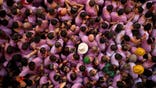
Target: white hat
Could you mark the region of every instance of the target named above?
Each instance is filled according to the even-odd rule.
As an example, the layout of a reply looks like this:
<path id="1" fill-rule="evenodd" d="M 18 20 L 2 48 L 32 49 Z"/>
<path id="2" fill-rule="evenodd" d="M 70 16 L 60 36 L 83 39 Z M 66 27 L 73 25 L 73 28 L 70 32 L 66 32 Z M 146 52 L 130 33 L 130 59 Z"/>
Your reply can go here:
<path id="1" fill-rule="evenodd" d="M 87 53 L 88 49 L 88 45 L 85 43 L 80 43 L 78 46 L 78 52 L 79 54 L 83 54 Z"/>

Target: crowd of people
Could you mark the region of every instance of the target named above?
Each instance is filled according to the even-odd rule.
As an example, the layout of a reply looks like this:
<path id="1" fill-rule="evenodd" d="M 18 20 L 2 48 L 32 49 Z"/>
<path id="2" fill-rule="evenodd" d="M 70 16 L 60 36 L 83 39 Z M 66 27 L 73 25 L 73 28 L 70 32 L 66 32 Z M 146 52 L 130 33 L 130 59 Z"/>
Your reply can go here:
<path id="1" fill-rule="evenodd" d="M 156 0 L 0 0 L 0 87 L 3 88 L 156 88 L 156 17 Z"/>

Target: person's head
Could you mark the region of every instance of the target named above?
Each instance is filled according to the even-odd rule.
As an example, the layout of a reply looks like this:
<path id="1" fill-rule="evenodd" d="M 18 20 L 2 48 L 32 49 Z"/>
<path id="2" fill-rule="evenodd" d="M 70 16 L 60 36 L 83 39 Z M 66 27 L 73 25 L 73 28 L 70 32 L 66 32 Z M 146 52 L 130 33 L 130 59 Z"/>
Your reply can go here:
<path id="1" fill-rule="evenodd" d="M 77 13 L 78 9 L 77 7 L 71 7 L 70 13 L 73 14 Z"/>
<path id="2" fill-rule="evenodd" d="M 115 59 L 120 60 L 122 59 L 122 55 L 121 55 L 118 53 L 115 54 Z"/>
<path id="3" fill-rule="evenodd" d="M 146 8 L 149 9 L 153 6 L 153 3 L 151 2 L 147 2 L 146 4 Z"/>
<path id="4" fill-rule="evenodd" d="M 60 42 L 56 42 L 55 45 L 56 49 L 57 48 L 61 47 L 61 43 Z"/>
<path id="5" fill-rule="evenodd" d="M 14 51 L 14 47 L 10 45 L 9 45 L 6 50 L 7 55 L 8 54 L 12 54 Z"/>
<path id="6" fill-rule="evenodd" d="M 123 81 L 117 81 L 117 87 L 120 88 L 125 88 L 125 85 Z"/>
<path id="7" fill-rule="evenodd" d="M 91 69 L 89 73 L 90 75 L 91 76 L 95 76 L 97 72 L 95 71 L 97 70 L 92 69 L 92 71 Z"/>
<path id="8" fill-rule="evenodd" d="M 81 26 L 80 29 L 82 32 L 85 32 L 87 28 L 85 27 L 87 26 Z"/>
<path id="9" fill-rule="evenodd" d="M 88 36 L 88 40 L 91 42 L 95 41 L 94 40 L 94 35 L 93 34 L 89 34 Z"/>
<path id="10" fill-rule="evenodd" d="M 149 10 L 150 11 L 148 11 L 145 13 L 145 17 L 148 18 L 152 17 L 153 13 L 153 12 Z"/>
<path id="11" fill-rule="evenodd" d="M 135 85 L 136 88 L 145 88 L 145 86 L 143 82 L 137 82 Z"/>
<path id="12" fill-rule="evenodd" d="M 106 39 L 104 37 L 100 37 L 99 42 L 102 44 L 106 42 Z"/>
<path id="13" fill-rule="evenodd" d="M 80 71 L 83 72 L 87 69 L 86 68 L 85 65 L 81 65 L 79 68 Z"/>
<path id="14" fill-rule="evenodd" d="M 89 6 L 92 7 L 96 4 L 94 0 L 90 0 L 89 2 Z"/>
<path id="15" fill-rule="evenodd" d="M 51 19 L 51 24 L 55 26 L 58 22 L 56 19 Z"/>
<path id="16" fill-rule="evenodd" d="M 35 63 L 31 61 L 32 62 L 29 62 L 28 66 L 30 70 L 34 71 L 32 70 L 34 70 L 36 65 L 35 64 Z"/>
<path id="17" fill-rule="evenodd" d="M 116 47 L 118 46 L 114 44 L 110 46 L 110 48 L 112 51 L 116 51 L 118 48 Z"/>
<path id="18" fill-rule="evenodd" d="M 80 58 L 79 54 L 74 53 L 73 56 L 73 57 L 75 60 L 79 60 Z"/>
<path id="19" fill-rule="evenodd" d="M 125 41 L 130 41 L 130 37 L 128 35 L 124 35 L 123 38 Z"/>
<path id="20" fill-rule="evenodd" d="M 126 44 L 122 44 L 122 50 L 124 51 L 128 51 L 129 50 L 129 46 Z"/>
<path id="21" fill-rule="evenodd" d="M 65 30 L 61 30 L 60 34 L 62 37 L 66 37 L 67 35 L 67 31 Z"/>
<path id="22" fill-rule="evenodd" d="M 12 23 L 12 28 L 15 29 L 19 27 L 18 21 L 17 23 L 16 21 Z"/>
<path id="23" fill-rule="evenodd" d="M 143 76 L 144 74 L 147 78 L 148 77 L 152 76 L 153 73 L 152 70 L 146 69 L 144 69 Z"/>
<path id="24" fill-rule="evenodd" d="M 1 12 L 0 17 L 5 17 L 6 15 L 6 11 L 4 10 L 0 10 L 0 14 Z"/>
<path id="25" fill-rule="evenodd" d="M 73 82 L 77 77 L 77 74 L 74 72 L 70 74 L 70 77 Z"/>
<path id="26" fill-rule="evenodd" d="M 49 32 L 47 35 L 48 39 L 52 39 L 56 36 L 54 36 L 54 32 Z"/>
<path id="27" fill-rule="evenodd" d="M 48 10 L 48 11 L 50 15 L 54 15 L 55 13 L 55 9 L 51 8 L 49 9 Z"/>
<path id="28" fill-rule="evenodd" d="M 101 26 L 104 30 L 105 29 L 109 27 L 109 25 L 105 22 L 103 22 Z"/>
<path id="29" fill-rule="evenodd" d="M 121 4 L 125 5 L 124 4 L 128 1 L 126 0 L 120 0 Z"/>
<path id="30" fill-rule="evenodd" d="M 123 31 L 123 27 L 124 28 L 122 24 L 117 24 L 116 28 L 115 29 L 116 34 L 117 33 L 121 32 L 122 29 Z"/>
<path id="31" fill-rule="evenodd" d="M 109 5 L 106 7 L 107 11 L 112 12 L 113 8 L 114 8 L 113 5 Z"/>
<path id="32" fill-rule="evenodd" d="M 144 30 L 148 31 L 151 30 L 152 26 L 152 24 L 150 23 L 148 23 L 144 26 Z"/>
<path id="33" fill-rule="evenodd" d="M 51 4 L 53 3 L 53 0 L 47 0 L 48 3 Z"/>
<path id="34" fill-rule="evenodd" d="M 87 15 L 87 13 L 86 12 L 82 12 L 81 11 L 80 16 L 82 19 L 86 17 Z"/>
<path id="35" fill-rule="evenodd" d="M 143 10 L 142 6 L 140 6 L 136 9 L 138 9 L 138 13 L 142 13 L 143 11 Z"/>
<path id="36" fill-rule="evenodd" d="M 61 77 L 59 73 L 58 75 L 57 72 L 54 76 L 54 80 L 56 81 L 60 81 Z"/>
<path id="37" fill-rule="evenodd" d="M 124 13 L 124 9 L 119 9 L 117 12 L 119 16 L 123 15 Z"/>
<path id="38" fill-rule="evenodd" d="M 57 57 L 53 55 L 52 55 L 49 57 L 50 61 L 55 62 L 57 59 Z"/>
<path id="39" fill-rule="evenodd" d="M 138 23 L 134 23 L 133 25 L 134 29 L 138 29 L 142 26 Z"/>
<path id="40" fill-rule="evenodd" d="M 46 48 L 45 47 L 41 47 L 40 50 L 41 53 L 44 54 L 46 53 Z"/>

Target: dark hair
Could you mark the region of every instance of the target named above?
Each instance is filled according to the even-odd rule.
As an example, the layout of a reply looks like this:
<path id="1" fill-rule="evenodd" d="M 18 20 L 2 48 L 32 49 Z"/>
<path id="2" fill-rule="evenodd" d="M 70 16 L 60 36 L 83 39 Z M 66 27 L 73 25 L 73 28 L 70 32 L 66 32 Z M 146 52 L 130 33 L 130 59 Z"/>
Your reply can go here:
<path id="1" fill-rule="evenodd" d="M 27 86 L 31 86 L 33 83 L 33 81 L 27 78 L 25 78 L 24 81 L 26 82 Z"/>
<path id="2" fill-rule="evenodd" d="M 136 88 L 146 88 L 143 86 L 145 86 L 143 82 L 138 82 L 135 84 Z"/>
<path id="3" fill-rule="evenodd" d="M 148 44 L 152 44 L 153 43 L 153 39 L 149 37 L 147 40 L 147 42 Z"/>
<path id="4" fill-rule="evenodd" d="M 122 44 L 122 50 L 125 51 L 129 50 L 129 48 L 127 44 Z"/>
<path id="5" fill-rule="evenodd" d="M 124 9 L 120 9 L 117 11 L 118 15 L 123 15 L 124 13 Z"/>
<path id="6" fill-rule="evenodd" d="M 84 32 L 86 31 L 86 26 L 81 26 L 80 29 L 83 33 Z"/>
<path id="7" fill-rule="evenodd" d="M 153 88 L 156 84 L 153 80 L 148 80 L 147 78 L 145 85 L 146 88 Z"/>
<path id="8" fill-rule="evenodd" d="M 51 22 L 52 25 L 55 25 L 59 22 L 55 19 L 52 19 Z"/>
<path id="9" fill-rule="evenodd" d="M 75 7 L 71 7 L 70 13 L 73 14 L 75 14 L 78 10 L 79 9 Z"/>
<path id="10" fill-rule="evenodd" d="M 121 81 L 117 81 L 117 87 L 120 88 L 125 88 L 125 84 Z"/>
<path id="11" fill-rule="evenodd" d="M 147 18 L 152 17 L 153 13 L 152 11 L 147 11 L 145 14 L 146 19 Z"/>
<path id="12" fill-rule="evenodd" d="M 88 15 L 87 14 L 86 12 L 81 12 L 80 15 L 81 18 L 83 18 Z"/>
<path id="13" fill-rule="evenodd" d="M 13 6 L 14 2 L 15 4 L 14 0 L 6 0 L 6 2 L 7 6 L 11 6 L 9 7 Z"/>
<path id="14" fill-rule="evenodd" d="M 99 17 L 98 15 L 95 19 L 95 22 L 99 22 L 101 19 L 100 15 Z"/>
<path id="15" fill-rule="evenodd" d="M 119 48 L 115 45 L 111 45 L 110 47 L 112 51 L 115 51 Z"/>
<path id="16" fill-rule="evenodd" d="M 144 31 L 145 29 L 146 31 L 150 30 L 152 26 L 151 23 L 147 23 L 144 27 Z"/>
<path id="17" fill-rule="evenodd" d="M 30 14 L 30 10 L 28 9 L 26 9 L 24 13 L 25 13 L 26 16 L 29 16 Z"/>
<path id="18" fill-rule="evenodd" d="M 75 60 L 79 60 L 80 56 L 78 54 L 74 53 L 73 56 L 73 57 Z"/>
<path id="19" fill-rule="evenodd" d="M 27 66 L 28 64 L 28 59 L 26 58 L 22 58 L 21 61 L 22 66 Z"/>
<path id="20" fill-rule="evenodd" d="M 55 74 L 54 76 L 54 80 L 57 81 L 58 81 L 62 78 L 61 77 L 59 74 Z"/>
<path id="21" fill-rule="evenodd" d="M 35 68 L 35 63 L 31 61 L 30 63 L 29 61 L 29 65 L 28 65 L 30 70 L 34 70 Z"/>
<path id="22" fill-rule="evenodd" d="M 103 29 L 104 29 L 108 28 L 108 24 L 104 22 L 103 22 L 101 26 Z"/>
<path id="23" fill-rule="evenodd" d="M 60 42 L 56 42 L 55 45 L 56 48 L 61 47 L 61 43 Z"/>
<path id="24" fill-rule="evenodd" d="M 27 0 L 28 3 L 32 3 L 34 1 L 32 0 Z"/>
<path id="25" fill-rule="evenodd" d="M 55 12 L 56 11 L 52 8 L 51 8 L 47 11 L 51 14 L 49 15 L 53 15 Z"/>
<path id="26" fill-rule="evenodd" d="M 53 62 L 55 62 L 57 59 L 57 57 L 53 55 L 52 55 L 48 58 Z"/>
<path id="27" fill-rule="evenodd" d="M 54 0 L 47 0 L 47 2 L 51 4 L 53 1 Z"/>
<path id="28" fill-rule="evenodd" d="M 6 11 L 4 10 L 0 10 L 0 14 L 1 12 L 0 17 L 5 17 L 6 15 Z"/>
<path id="29" fill-rule="evenodd" d="M 152 62 L 156 62 L 156 56 L 152 56 Z"/>
<path id="30" fill-rule="evenodd" d="M 143 10 L 142 6 L 139 6 L 138 8 L 138 12 L 141 13 L 143 12 Z"/>
<path id="31" fill-rule="evenodd" d="M 100 43 L 102 44 L 106 42 L 106 39 L 103 37 L 102 36 L 99 40 Z"/>
<path id="32" fill-rule="evenodd" d="M 17 41 L 23 37 L 19 34 L 18 33 L 14 33 L 12 36 L 12 40 Z"/>
<path id="33" fill-rule="evenodd" d="M 26 32 L 26 36 L 27 38 L 31 38 L 33 33 L 31 32 Z"/>
<path id="34" fill-rule="evenodd" d="M 40 51 L 43 55 L 44 53 L 45 55 L 46 49 L 45 47 L 41 47 L 40 50 Z"/>
<path id="35" fill-rule="evenodd" d="M 75 73 L 71 73 L 70 76 L 71 80 L 74 81 L 77 77 L 76 73 L 74 72 Z"/>
<path id="36" fill-rule="evenodd" d="M 144 60 L 145 59 L 148 59 L 148 54 L 147 53 L 143 55 Z"/>
<path id="37" fill-rule="evenodd" d="M 115 54 L 115 59 L 120 60 L 122 59 L 122 55 L 121 55 L 118 53 Z"/>
<path id="38" fill-rule="evenodd" d="M 18 8 L 13 8 L 12 7 L 11 12 L 13 15 L 17 15 L 18 14 L 17 9 Z"/>
<path id="39" fill-rule="evenodd" d="M 94 0 L 90 0 L 89 5 L 92 7 L 96 4 Z"/>
<path id="40" fill-rule="evenodd" d="M 82 64 L 79 68 L 80 71 L 83 72 L 85 71 L 86 67 L 83 65 Z"/>
<path id="41" fill-rule="evenodd" d="M 113 5 L 108 5 L 106 9 L 110 12 L 113 10 Z"/>
<path id="42" fill-rule="evenodd" d="M 121 32 L 122 29 L 123 31 L 123 25 L 121 24 L 117 24 L 116 28 L 115 29 L 116 34 L 117 33 Z"/>
<path id="43" fill-rule="evenodd" d="M 120 0 L 121 3 L 124 4 L 128 1 L 126 0 Z"/>
<path id="44" fill-rule="evenodd" d="M 54 64 L 49 64 L 48 67 L 49 70 L 53 70 L 54 68 Z"/>
<path id="45" fill-rule="evenodd" d="M 140 24 L 136 22 L 136 23 L 133 24 L 133 27 L 136 29 L 138 29 L 142 26 Z"/>
<path id="46" fill-rule="evenodd" d="M 92 85 L 89 81 L 86 85 L 86 88 L 92 88 L 93 87 L 93 83 Z"/>
<path id="47" fill-rule="evenodd" d="M 124 35 L 123 37 L 125 41 L 130 41 L 130 37 L 128 35 Z"/>
<path id="48" fill-rule="evenodd" d="M 67 35 L 67 31 L 65 30 L 61 30 L 60 36 L 61 34 L 62 37 L 66 37 Z"/>
<path id="49" fill-rule="evenodd" d="M 8 20 L 4 19 L 2 21 L 1 19 L 1 23 L 3 26 L 7 26 L 8 24 Z"/>
<path id="50" fill-rule="evenodd" d="M 109 39 L 113 38 L 114 34 L 112 31 L 105 31 L 104 35 L 105 35 L 107 39 Z"/>
<path id="51" fill-rule="evenodd" d="M 26 42 L 22 44 L 22 48 L 23 50 L 27 50 L 29 48 L 30 44 L 27 42 Z"/>
<path id="52" fill-rule="evenodd" d="M 54 37 L 54 32 L 49 32 L 47 35 L 47 36 L 49 39 L 53 39 Z"/>
<path id="53" fill-rule="evenodd" d="M 7 47 L 6 53 L 7 51 L 7 54 L 12 54 L 14 51 L 14 47 L 10 45 Z"/>
<path id="54" fill-rule="evenodd" d="M 144 70 L 143 75 L 147 76 L 148 77 L 152 76 L 153 72 L 151 70 L 145 69 Z"/>
<path id="55" fill-rule="evenodd" d="M 22 55 L 20 54 L 15 54 L 12 56 L 12 60 L 16 62 L 20 62 L 22 58 Z"/>
<path id="56" fill-rule="evenodd" d="M 153 3 L 151 2 L 147 2 L 146 4 L 146 8 L 149 9 L 152 7 Z"/>
<path id="57" fill-rule="evenodd" d="M 15 29 L 19 27 L 19 26 L 18 22 L 13 22 L 12 24 L 12 28 L 16 28 Z"/>
<path id="58" fill-rule="evenodd" d="M 38 35 L 35 35 L 33 39 L 33 40 L 35 43 L 39 43 L 41 39 L 42 38 Z"/>

